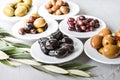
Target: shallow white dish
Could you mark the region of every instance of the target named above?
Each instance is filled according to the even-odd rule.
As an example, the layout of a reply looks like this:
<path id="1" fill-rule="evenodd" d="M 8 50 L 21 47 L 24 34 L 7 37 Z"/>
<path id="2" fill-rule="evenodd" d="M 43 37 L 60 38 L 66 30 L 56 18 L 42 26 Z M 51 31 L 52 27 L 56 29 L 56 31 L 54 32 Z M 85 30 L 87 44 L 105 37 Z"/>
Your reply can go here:
<path id="1" fill-rule="evenodd" d="M 88 32 L 77 32 L 68 30 L 68 26 L 69 27 L 67 23 L 68 19 L 69 18 L 67 18 L 60 22 L 59 27 L 60 31 L 65 34 L 71 36 L 79 38 L 87 38 L 91 37 L 96 34 L 102 29 L 106 27 L 106 26 L 105 22 L 100 19 L 99 18 L 87 15 L 83 15 L 87 18 L 89 18 L 98 19 L 100 24 L 100 27 L 95 29 L 94 31 Z M 73 16 L 74 19 L 75 17 L 75 19 L 79 16 L 82 16 L 80 15 L 76 15 L 78 16 Z"/>
<path id="2" fill-rule="evenodd" d="M 76 3 L 72 2 L 66 0 L 66 2 L 68 2 L 70 10 L 71 11 L 67 14 L 63 15 L 55 15 L 48 13 L 49 12 L 45 9 L 45 5 L 46 3 L 40 6 L 39 10 L 38 8 L 38 13 L 42 16 L 46 17 L 47 18 L 51 18 L 57 20 L 61 20 L 67 17 L 73 16 L 79 13 L 80 9 L 80 8 Z"/>
<path id="3" fill-rule="evenodd" d="M 84 46 L 84 50 L 87 56 L 92 59 L 98 62 L 106 64 L 120 64 L 120 56 L 116 58 L 112 59 L 107 58 L 101 54 L 95 49 L 92 47 L 91 47 L 90 43 L 90 39 L 89 39 L 85 42 Z"/>
<path id="4" fill-rule="evenodd" d="M 49 56 L 43 53 L 40 48 L 38 41 L 35 42 L 31 47 L 30 51 L 33 58 L 40 62 L 52 64 L 57 64 L 66 62 L 74 59 L 80 55 L 82 53 L 83 49 L 83 44 L 80 40 L 76 38 L 72 38 L 74 42 L 74 45 L 75 49 L 73 53 L 63 58 L 58 58 L 51 56 Z"/>
<path id="5" fill-rule="evenodd" d="M 19 34 L 18 31 L 20 28 L 24 27 L 24 22 L 25 24 L 24 20 L 22 20 L 13 25 L 12 30 L 12 34 L 18 38 L 21 39 L 26 40 L 30 40 L 30 41 L 39 39 L 41 37 L 46 37 L 55 32 L 58 30 L 58 22 L 54 20 L 50 19 L 46 18 L 48 19 L 45 19 L 47 23 L 48 27 L 44 32 L 36 34 L 31 34 L 25 33 L 27 34 L 21 35 Z"/>
<path id="6" fill-rule="evenodd" d="M 29 16 L 34 13 L 37 13 L 37 7 L 36 6 L 32 6 L 28 13 L 24 16 L 20 17 L 15 17 L 17 16 L 10 17 L 6 16 L 3 12 L 3 5 L 0 9 L 0 17 L 2 20 L 11 21 L 9 22 L 14 22 L 25 18 Z"/>

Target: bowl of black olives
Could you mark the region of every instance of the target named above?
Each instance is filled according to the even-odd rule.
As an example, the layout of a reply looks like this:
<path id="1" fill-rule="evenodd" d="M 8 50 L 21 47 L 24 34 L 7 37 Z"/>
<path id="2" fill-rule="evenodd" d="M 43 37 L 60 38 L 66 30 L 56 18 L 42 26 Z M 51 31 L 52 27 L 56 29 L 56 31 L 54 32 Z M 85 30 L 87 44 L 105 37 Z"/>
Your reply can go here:
<path id="1" fill-rule="evenodd" d="M 70 36 L 65 35 L 59 31 L 58 31 L 54 33 L 52 33 L 49 37 L 45 37 L 39 38 L 39 40 L 34 43 L 31 47 L 31 51 L 30 49 L 32 57 L 36 59 L 38 61 L 51 64 L 54 64 L 66 62 L 74 59 L 80 55 L 82 53 L 83 49 L 83 44 L 79 39 L 72 37 L 68 37 Z"/>

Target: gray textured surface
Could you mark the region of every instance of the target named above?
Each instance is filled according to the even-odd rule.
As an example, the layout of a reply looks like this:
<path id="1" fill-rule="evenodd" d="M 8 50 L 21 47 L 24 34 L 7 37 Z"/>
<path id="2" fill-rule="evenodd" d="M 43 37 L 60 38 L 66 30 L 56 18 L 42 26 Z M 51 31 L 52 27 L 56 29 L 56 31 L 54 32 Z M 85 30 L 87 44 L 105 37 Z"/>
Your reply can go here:
<path id="1" fill-rule="evenodd" d="M 20 66 L 16 68 L 9 67 L 2 64 L 0 64 L 0 80 L 119 80 L 120 78 L 120 65 L 109 65 L 96 62 L 88 58 L 83 51 L 83 54 L 79 56 L 76 60 L 78 60 L 84 63 L 92 65 L 97 66 L 96 68 L 92 69 L 91 68 L 91 72 L 95 75 L 95 77 L 89 78 L 72 78 L 60 75 L 55 74 L 53 75 L 49 75 L 45 73 L 41 72 L 38 71 L 30 67 L 25 65 L 21 66 Z M 120 0 L 69 0 L 74 2 L 80 5 L 81 10 L 79 14 L 85 14 L 95 16 L 99 18 L 100 18 L 105 21 L 109 28 L 112 29 L 113 32 L 119 29 L 120 29 L 120 4 L 119 6 Z M 12 23 L 4 21 L 0 18 L 0 26 L 4 28 L 9 31 L 14 23 Z M 32 0 L 34 1 L 33 4 L 38 6 L 39 7 L 45 0 Z M 0 0 L 0 6 L 4 4 L 9 1 L 12 1 L 10 0 Z"/>

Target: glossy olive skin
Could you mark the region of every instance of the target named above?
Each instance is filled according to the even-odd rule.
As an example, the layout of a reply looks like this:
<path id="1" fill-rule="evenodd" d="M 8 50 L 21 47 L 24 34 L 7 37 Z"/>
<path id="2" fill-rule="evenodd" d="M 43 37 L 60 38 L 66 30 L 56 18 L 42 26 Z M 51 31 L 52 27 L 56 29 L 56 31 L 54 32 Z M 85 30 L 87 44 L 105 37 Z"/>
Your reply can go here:
<path id="1" fill-rule="evenodd" d="M 38 41 L 42 51 L 44 51 L 42 52 L 49 56 L 53 56 L 58 58 L 62 58 L 67 56 L 71 54 L 73 51 L 74 53 L 74 44 L 73 46 L 74 43 L 72 39 L 67 36 L 63 34 L 59 31 L 56 32 L 50 35 L 51 36 L 47 38 L 47 37 L 40 38 Z"/>

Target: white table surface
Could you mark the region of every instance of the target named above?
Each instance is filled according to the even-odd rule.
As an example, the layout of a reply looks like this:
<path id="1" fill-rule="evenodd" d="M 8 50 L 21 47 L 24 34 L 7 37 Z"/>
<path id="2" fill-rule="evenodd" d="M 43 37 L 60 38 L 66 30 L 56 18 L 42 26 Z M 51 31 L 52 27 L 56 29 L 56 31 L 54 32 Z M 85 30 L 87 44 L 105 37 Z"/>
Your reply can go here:
<path id="1" fill-rule="evenodd" d="M 28 66 L 24 65 L 14 68 L 6 66 L 0 63 L 0 80 L 119 80 L 120 78 L 120 65 L 110 65 L 99 63 L 95 61 L 92 60 L 85 55 L 84 52 L 75 60 L 79 60 L 81 62 L 95 66 L 98 66 L 95 68 L 91 69 L 91 71 L 95 76 L 96 77 L 86 78 L 73 78 L 60 75 L 54 74 L 50 75 L 43 72 L 38 71 Z M 114 32 L 119 29 L 120 29 L 120 0 L 70 0 L 68 1 L 73 1 L 79 5 L 81 9 L 80 13 L 78 14 L 85 14 L 95 16 L 100 18 L 105 21 L 108 27 Z M 7 21 L 3 21 L 1 17 L 0 20 L 0 27 L 1 27 L 5 29 L 10 32 L 11 29 L 14 22 L 12 23 Z M 33 0 L 33 5 L 36 5 L 38 8 L 45 0 Z M 1 6 L 6 3 L 13 0 L 0 0 L 0 6 Z"/>

